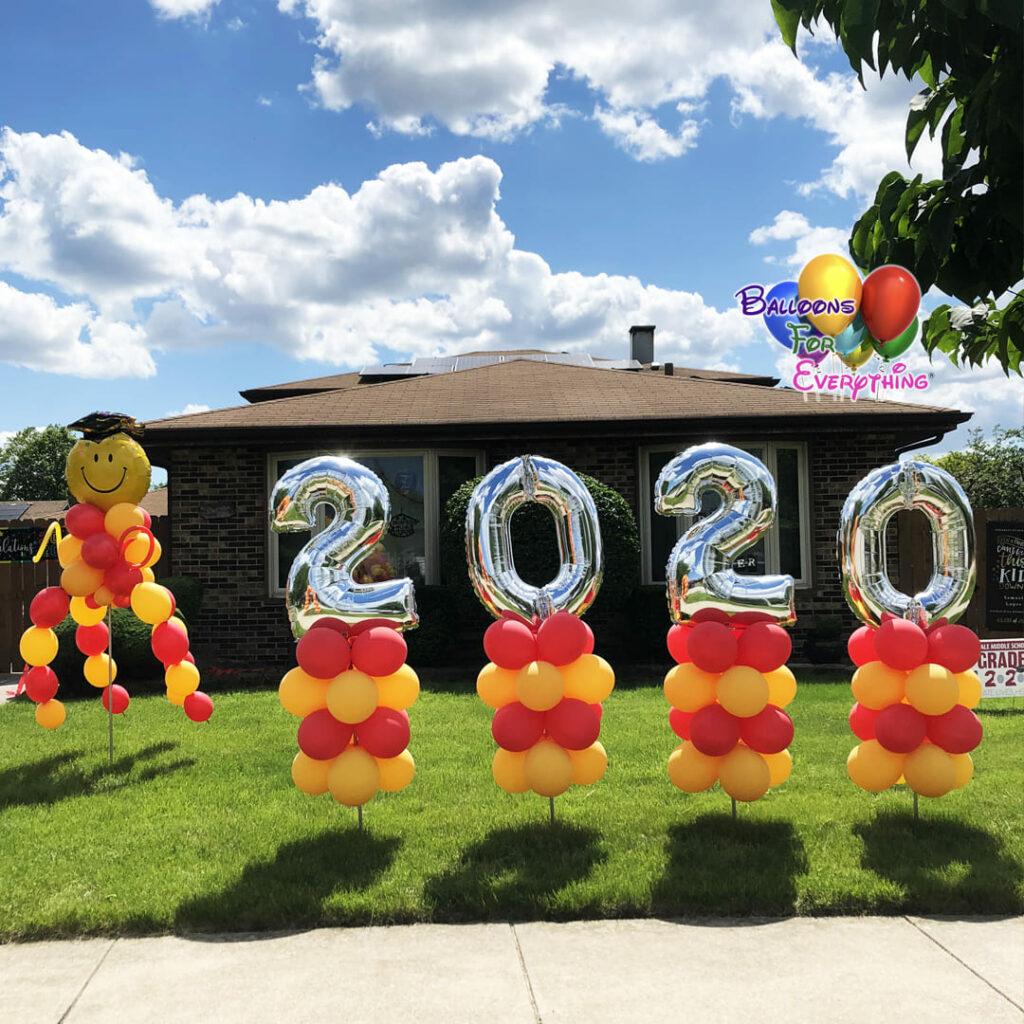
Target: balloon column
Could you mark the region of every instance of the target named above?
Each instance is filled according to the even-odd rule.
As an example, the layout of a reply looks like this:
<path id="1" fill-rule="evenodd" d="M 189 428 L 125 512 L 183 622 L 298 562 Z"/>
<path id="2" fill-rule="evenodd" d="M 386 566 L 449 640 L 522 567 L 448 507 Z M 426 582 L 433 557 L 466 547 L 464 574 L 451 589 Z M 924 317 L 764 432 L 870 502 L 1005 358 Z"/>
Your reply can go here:
<path id="1" fill-rule="evenodd" d="M 56 696 L 59 680 L 49 665 L 58 652 L 58 641 L 54 629 L 69 613 L 77 624 L 76 645 L 85 656 L 84 677 L 102 692 L 103 705 L 114 714 L 122 713 L 130 703 L 126 689 L 112 684 L 118 669 L 110 654 L 109 607 L 131 608 L 136 617 L 152 627 L 151 647 L 164 666 L 168 699 L 195 721 L 205 721 L 213 713 L 210 698 L 198 690 L 200 674 L 189 651 L 188 631 L 180 618 L 174 617 L 175 601 L 170 591 L 154 581 L 153 567 L 160 557 L 160 545 L 151 532 L 151 516 L 136 503 L 148 492 L 151 470 L 147 456 L 137 441 L 143 429 L 129 417 L 108 413 L 94 413 L 70 425 L 84 435 L 67 457 L 66 474 L 69 491 L 79 501 L 64 515 L 68 535 L 58 543 L 58 559 L 63 569 L 59 586 L 47 587 L 34 598 L 29 609 L 33 625 L 21 637 L 20 650 L 27 667 L 22 680 L 28 696 L 37 703 L 36 719 L 44 728 L 56 728 L 65 720 L 65 709 Z"/>
<path id="2" fill-rule="evenodd" d="M 486 630 L 483 647 L 490 660 L 478 676 L 477 693 L 493 709 L 492 734 L 498 745 L 491 768 L 496 783 L 508 793 L 531 791 L 553 799 L 574 784 L 591 784 L 603 776 L 608 758 L 600 741 L 601 703 L 614 688 L 614 674 L 608 662 L 593 653 L 594 636 L 580 617 L 595 599 L 602 579 L 603 556 L 597 513 L 590 493 L 574 473 L 556 460 L 524 455 L 496 467 L 474 489 L 467 512 L 466 535 L 470 578 L 482 603 L 498 619 Z M 540 588 L 524 583 L 515 570 L 509 530 L 513 512 L 528 500 L 541 503 L 551 510 L 556 525 L 561 566 L 554 580 Z"/>
<path id="3" fill-rule="evenodd" d="M 682 791 L 693 793 L 709 789 L 717 780 L 732 800 L 755 801 L 789 776 L 792 761 L 787 748 L 793 736 L 793 724 L 783 708 L 794 699 L 797 682 L 785 663 L 793 646 L 782 625 L 794 622 L 792 577 L 739 575 L 730 568 L 735 557 L 754 543 L 773 521 L 776 498 L 775 483 L 764 465 L 750 454 L 728 445 L 710 443 L 689 448 L 665 465 L 656 485 L 655 509 L 662 515 L 698 514 L 703 494 L 716 493 L 722 502 L 711 514 L 690 526 L 673 548 L 666 571 L 670 612 L 675 623 L 668 632 L 667 647 L 677 664 L 665 675 L 664 692 L 671 706 L 669 725 L 682 741 L 669 757 L 669 778 Z"/>
<path id="4" fill-rule="evenodd" d="M 278 693 L 284 709 L 301 719 L 298 731 L 299 750 L 292 763 L 292 779 L 300 790 L 313 796 L 329 792 L 337 802 L 361 809 L 379 790 L 398 791 L 410 783 L 416 768 L 408 748 L 410 729 L 407 709 L 419 697 L 419 680 L 405 661 L 407 646 L 401 630 L 417 626 L 412 580 L 402 579 L 357 584 L 352 574 L 382 537 L 390 520 L 390 499 L 381 478 L 357 462 L 343 457 L 315 457 L 293 467 L 274 486 L 271 498 L 271 526 L 275 532 L 316 530 L 316 508 L 323 503 L 334 509 L 334 521 L 304 546 L 291 565 L 287 585 L 287 607 L 296 642 L 297 665 L 282 678 Z"/>
<path id="5" fill-rule="evenodd" d="M 981 700 L 981 682 L 971 668 L 977 661 L 981 643 L 971 629 L 951 624 L 964 613 L 975 585 L 975 549 L 972 513 L 966 497 L 953 476 L 928 463 L 909 461 L 873 470 L 849 493 L 841 513 L 838 543 L 844 591 L 851 608 L 864 624 L 849 638 L 848 651 L 856 667 L 851 686 L 856 700 L 849 717 L 851 730 L 862 741 L 849 755 L 846 770 L 854 783 L 865 790 L 879 792 L 903 779 L 916 794 L 935 798 L 966 784 L 974 772 L 970 753 L 982 739 L 982 724 L 972 709 Z M 912 598 L 895 590 L 886 574 L 884 528 L 896 510 L 917 508 L 926 514 L 932 531 L 932 576 L 926 589 Z"/>

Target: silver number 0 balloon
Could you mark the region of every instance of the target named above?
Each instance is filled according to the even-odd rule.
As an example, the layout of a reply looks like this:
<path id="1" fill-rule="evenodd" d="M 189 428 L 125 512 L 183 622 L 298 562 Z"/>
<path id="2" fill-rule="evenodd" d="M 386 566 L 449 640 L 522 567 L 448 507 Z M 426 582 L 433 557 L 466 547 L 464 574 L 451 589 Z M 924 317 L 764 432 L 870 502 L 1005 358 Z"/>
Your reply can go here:
<path id="1" fill-rule="evenodd" d="M 351 459 L 334 456 L 320 456 L 306 460 L 286 472 L 273 487 L 270 502 L 271 528 L 277 533 L 305 531 L 314 528 L 316 507 L 323 502 L 334 508 L 336 517 L 326 530 L 312 537 L 296 556 L 289 570 L 286 601 L 293 634 L 299 639 L 318 618 L 335 617 L 351 624 L 370 619 L 385 620 L 401 629 L 413 628 L 418 624 L 412 580 L 404 578 L 369 584 L 356 583 L 351 574 L 385 533 L 390 517 L 390 500 L 384 484 L 375 473 Z"/>
<path id="2" fill-rule="evenodd" d="M 926 622 L 941 616 L 955 622 L 966 610 L 976 583 L 975 541 L 972 511 L 968 500 L 957 481 L 941 468 L 919 461 L 905 461 L 876 469 L 863 478 L 850 492 L 841 511 L 837 542 L 844 594 L 852 610 L 864 622 L 878 626 L 883 612 Z M 886 569 L 885 529 L 890 517 L 901 509 L 918 509 L 925 514 L 931 528 L 932 574 L 926 589 L 911 597 L 893 588 Z"/>
<path id="3" fill-rule="evenodd" d="M 557 460 L 536 456 L 521 456 L 496 467 L 474 488 L 467 511 L 466 528 L 467 557 L 470 579 L 482 603 L 497 619 L 509 611 L 529 621 L 535 614 L 543 620 L 558 610 L 582 615 L 597 596 L 603 573 L 603 554 L 596 508 L 588 490 L 573 472 Z M 516 509 L 526 502 L 537 502 L 549 508 L 555 520 L 561 567 L 553 580 L 541 588 L 522 581 L 515 568 L 510 535 L 510 520 Z"/>
<path id="4" fill-rule="evenodd" d="M 709 443 L 691 447 L 668 462 L 660 473 L 655 489 L 655 509 L 660 515 L 673 516 L 698 513 L 702 494 L 709 491 L 719 494 L 722 503 L 710 516 L 693 524 L 674 545 L 666 566 L 667 594 L 672 620 L 679 623 L 702 608 L 715 608 L 731 615 L 745 610 L 766 613 L 781 624 L 795 621 L 793 578 L 788 575 L 751 576 L 738 574 L 730 568 L 735 558 L 754 543 L 773 522 L 776 499 L 776 484 L 764 464 L 749 453 L 725 444 Z"/>

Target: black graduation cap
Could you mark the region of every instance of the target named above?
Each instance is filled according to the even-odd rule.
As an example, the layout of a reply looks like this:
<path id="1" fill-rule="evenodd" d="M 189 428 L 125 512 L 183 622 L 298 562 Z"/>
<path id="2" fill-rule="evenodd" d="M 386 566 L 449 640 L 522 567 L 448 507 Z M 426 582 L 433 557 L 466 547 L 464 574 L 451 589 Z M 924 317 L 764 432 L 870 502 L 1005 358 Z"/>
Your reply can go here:
<path id="1" fill-rule="evenodd" d="M 124 433 L 137 440 L 141 440 L 145 428 L 132 417 L 123 414 L 110 412 L 94 412 L 68 425 L 68 429 L 81 432 L 85 440 L 98 441 L 118 433 Z"/>

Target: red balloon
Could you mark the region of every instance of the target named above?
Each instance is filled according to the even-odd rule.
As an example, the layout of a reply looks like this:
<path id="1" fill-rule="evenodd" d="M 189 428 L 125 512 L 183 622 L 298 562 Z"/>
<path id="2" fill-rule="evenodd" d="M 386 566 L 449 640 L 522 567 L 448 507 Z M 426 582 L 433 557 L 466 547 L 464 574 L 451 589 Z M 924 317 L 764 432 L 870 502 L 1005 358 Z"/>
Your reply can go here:
<path id="1" fill-rule="evenodd" d="M 740 737 L 740 724 L 737 718 L 716 703 L 699 708 L 693 715 L 689 724 L 689 738 L 698 751 L 709 756 L 723 756 L 731 751 L 736 745 Z"/>
<path id="2" fill-rule="evenodd" d="M 567 665 L 573 662 L 584 653 L 587 641 L 587 628 L 580 618 L 567 611 L 560 611 L 548 618 L 540 625 L 536 636 L 537 660 L 543 660 L 557 666 Z"/>
<path id="3" fill-rule="evenodd" d="M 194 656 L 190 653 L 186 653 L 182 659 L 182 661 L 188 662 L 194 665 L 195 661 Z"/>
<path id="4" fill-rule="evenodd" d="M 144 508 L 138 506 L 143 518 L 143 526 L 148 530 L 152 530 L 152 518 L 150 513 Z"/>
<path id="5" fill-rule="evenodd" d="M 876 630 L 873 626 L 863 625 L 854 631 L 849 638 L 847 644 L 848 653 L 852 662 L 858 667 L 878 659 L 874 644 Z"/>
<path id="6" fill-rule="evenodd" d="M 343 620 L 331 617 L 324 617 L 314 621 L 309 628 L 311 630 L 321 628 L 330 629 L 346 637 L 350 634 L 349 626 Z"/>
<path id="7" fill-rule="evenodd" d="M 83 540 L 96 532 L 104 530 L 105 515 L 104 511 L 89 503 L 79 503 L 69 508 L 65 515 L 65 526 L 71 534 Z"/>
<path id="8" fill-rule="evenodd" d="M 207 694 L 197 690 L 186 696 L 183 703 L 183 708 L 187 717 L 194 722 L 205 722 L 210 718 L 213 712 L 213 701 Z"/>
<path id="9" fill-rule="evenodd" d="M 316 760 L 330 760 L 337 756 L 346 748 L 353 734 L 353 726 L 339 721 L 333 717 L 328 709 L 324 708 L 312 712 L 303 719 L 298 728 L 298 744 L 303 753 Z"/>
<path id="10" fill-rule="evenodd" d="M 110 695 L 111 689 L 113 694 L 113 714 L 117 715 L 123 713 L 127 708 L 130 702 L 130 698 L 127 690 L 119 684 L 114 684 L 103 689 L 101 699 L 103 707 L 107 710 L 111 710 L 110 705 Z"/>
<path id="11" fill-rule="evenodd" d="M 750 611 L 743 611 L 732 615 L 730 621 L 734 625 L 748 626 L 756 623 L 763 622 L 770 623 L 774 621 L 770 615 L 764 612 Z"/>
<path id="12" fill-rule="evenodd" d="M 682 664 L 691 661 L 687 648 L 687 639 L 693 627 L 689 622 L 685 624 L 675 624 L 669 629 L 667 637 L 667 646 L 670 656 L 678 663 Z"/>
<path id="13" fill-rule="evenodd" d="M 410 729 L 408 715 L 404 710 L 397 710 L 381 705 L 366 719 L 355 728 L 356 742 L 376 758 L 396 758 L 408 746 L 410 738 Z"/>
<path id="14" fill-rule="evenodd" d="M 728 625 L 713 621 L 704 621 L 693 627 L 687 638 L 687 650 L 691 660 L 698 668 L 710 673 L 722 673 L 736 662 L 738 644 Z"/>
<path id="15" fill-rule="evenodd" d="M 753 716 L 741 719 L 739 723 L 740 737 L 747 746 L 761 754 L 774 754 L 786 749 L 793 739 L 794 731 L 792 720 L 784 710 L 769 703 L 762 711 Z"/>
<path id="16" fill-rule="evenodd" d="M 684 740 L 688 740 L 690 737 L 689 731 L 691 722 L 694 716 L 695 712 L 685 712 L 673 707 L 669 713 L 669 724 L 675 734 Z"/>
<path id="17" fill-rule="evenodd" d="M 325 629 L 308 630 L 296 643 L 296 658 L 299 665 L 307 674 L 316 678 L 329 679 L 347 670 L 351 663 L 351 652 L 347 639 L 333 631 Z"/>
<path id="18" fill-rule="evenodd" d="M 927 638 L 928 647 L 927 654 L 928 662 L 941 665 L 955 673 L 966 671 L 977 663 L 980 655 L 980 640 L 972 630 L 963 626 L 946 624 L 931 632 Z"/>
<path id="19" fill-rule="evenodd" d="M 777 624 L 760 621 L 753 624 L 744 629 L 737 642 L 737 664 L 753 667 L 762 673 L 773 671 L 785 664 L 792 650 L 792 643 L 788 632 Z"/>
<path id="20" fill-rule="evenodd" d="M 120 559 L 107 569 L 104 574 L 103 581 L 110 591 L 118 597 L 127 598 L 134 587 L 143 582 L 143 576 L 140 568 L 129 566 L 124 559 Z"/>
<path id="21" fill-rule="evenodd" d="M 358 634 L 352 642 L 351 659 L 355 668 L 372 676 L 387 676 L 393 674 L 404 664 L 407 653 L 407 644 L 401 632 L 388 626 L 375 626 Z"/>
<path id="22" fill-rule="evenodd" d="M 586 631 L 586 640 L 582 654 L 589 654 L 593 653 L 595 646 L 595 639 L 594 634 L 590 626 L 584 622 L 583 624 Z"/>
<path id="23" fill-rule="evenodd" d="M 929 635 L 936 630 L 948 624 L 949 620 L 945 616 L 932 621 L 926 626 L 925 631 Z"/>
<path id="24" fill-rule="evenodd" d="M 598 718 L 599 723 L 603 716 L 603 708 L 602 704 L 598 702 L 589 705 L 594 711 Z"/>
<path id="25" fill-rule="evenodd" d="M 911 325 L 920 307 L 921 291 L 916 278 L 906 269 L 897 265 L 885 265 L 870 273 L 863 282 L 860 309 L 861 318 L 873 337 L 883 343 L 898 337 Z"/>
<path id="26" fill-rule="evenodd" d="M 720 609 L 708 607 L 700 609 L 692 615 L 690 621 L 695 624 L 703 622 L 714 622 L 726 624 L 730 622 L 730 617 L 726 612 Z"/>
<path id="27" fill-rule="evenodd" d="M 90 566 L 97 569 L 106 570 L 116 564 L 121 557 L 121 551 L 117 540 L 103 530 L 90 535 L 82 542 L 81 553 L 81 558 Z"/>
<path id="28" fill-rule="evenodd" d="M 58 678 L 54 671 L 48 666 L 38 666 L 30 669 L 25 673 L 23 680 L 28 697 L 36 703 L 45 703 L 56 695 L 59 684 Z"/>
<path id="29" fill-rule="evenodd" d="M 879 712 L 855 702 L 849 714 L 849 723 L 851 730 L 859 739 L 867 741 L 875 738 L 874 723 Z"/>
<path id="30" fill-rule="evenodd" d="M 874 720 L 875 737 L 881 746 L 894 753 L 908 753 L 916 749 L 924 739 L 927 731 L 927 718 L 909 704 L 897 703 L 881 709 Z"/>
<path id="31" fill-rule="evenodd" d="M 78 650 L 87 656 L 92 656 L 100 654 L 107 650 L 109 639 L 109 632 L 106 624 L 101 622 L 90 626 L 78 626 L 75 635 L 75 640 Z"/>
<path id="32" fill-rule="evenodd" d="M 126 595 L 119 595 L 114 597 L 113 604 L 115 607 L 124 608 L 130 608 L 130 598 L 127 593 Z"/>
<path id="33" fill-rule="evenodd" d="M 491 727 L 492 735 L 499 746 L 511 751 L 525 751 L 534 745 L 541 737 L 544 726 L 544 713 L 527 708 L 517 700 L 498 709 L 493 716 Z"/>
<path id="34" fill-rule="evenodd" d="M 591 745 L 598 737 L 600 730 L 600 718 L 586 702 L 573 698 L 564 698 L 554 707 L 544 713 L 544 725 L 552 739 L 566 749 L 581 750 Z"/>
<path id="35" fill-rule="evenodd" d="M 381 618 L 367 619 L 348 626 L 348 635 L 353 638 L 370 629 L 383 626 L 389 628 L 395 628 L 393 624 L 390 620 Z"/>
<path id="36" fill-rule="evenodd" d="M 922 664 L 927 660 L 929 641 L 923 630 L 913 622 L 902 618 L 895 618 L 882 623 L 875 634 L 874 647 L 879 659 L 891 668 L 908 671 Z"/>
<path id="37" fill-rule="evenodd" d="M 151 640 L 151 646 L 155 656 L 166 666 L 176 664 L 182 661 L 189 650 L 189 638 L 183 627 L 171 619 L 157 625 L 153 630 Z"/>
<path id="38" fill-rule="evenodd" d="M 510 670 L 517 670 L 537 659 L 536 639 L 532 630 L 521 620 L 502 618 L 491 624 L 485 632 L 483 642 L 485 652 L 490 661 L 502 668 Z"/>
<path id="39" fill-rule="evenodd" d="M 933 743 L 952 754 L 966 753 L 978 746 L 982 738 L 983 729 L 981 721 L 973 711 L 962 705 L 956 705 L 948 712 L 939 716 L 930 716 L 927 720 L 927 736 Z"/>
<path id="40" fill-rule="evenodd" d="M 65 619 L 69 611 L 70 599 L 66 592 L 58 586 L 44 588 L 34 597 L 30 605 L 29 614 L 33 625 L 40 628 L 53 628 Z"/>

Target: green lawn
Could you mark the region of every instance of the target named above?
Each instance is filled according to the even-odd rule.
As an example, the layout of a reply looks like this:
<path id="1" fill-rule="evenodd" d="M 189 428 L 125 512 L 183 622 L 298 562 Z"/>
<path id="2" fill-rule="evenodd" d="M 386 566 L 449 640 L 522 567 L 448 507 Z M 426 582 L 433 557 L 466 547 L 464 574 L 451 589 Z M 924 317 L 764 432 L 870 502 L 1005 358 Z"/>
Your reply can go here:
<path id="1" fill-rule="evenodd" d="M 976 775 L 966 789 L 921 804 L 920 821 L 912 820 L 912 794 L 903 787 L 875 796 L 859 790 L 845 776 L 845 757 L 855 742 L 845 723 L 852 700 L 847 684 L 803 685 L 791 710 L 796 728 L 792 779 L 731 819 L 729 798 L 718 789 L 692 797 L 680 792 L 667 780 L 666 759 L 675 744 L 660 686 L 616 690 L 606 703 L 601 737 L 610 754 L 606 778 L 556 798 L 556 825 L 548 825 L 548 801 L 531 794 L 505 795 L 491 781 L 490 709 L 467 693 L 425 692 L 411 710 L 417 778 L 400 794 L 378 794 L 365 810 L 366 834 L 357 832 L 355 811 L 294 789 L 289 774 L 297 723 L 268 691 L 218 695 L 212 721 L 196 726 L 160 697 L 134 698 L 127 720 L 117 720 L 115 764 L 107 764 L 107 721 L 98 700 L 70 703 L 67 723 L 53 734 L 35 726 L 32 705 L 19 701 L 0 708 L 0 851 L 0 939 L 106 933 L 259 929 L 351 923 L 665 915 L 748 915 L 896 913 L 1020 913 L 1024 907 L 1024 709 L 1002 700 L 981 706 L 986 738 L 975 753 Z"/>

